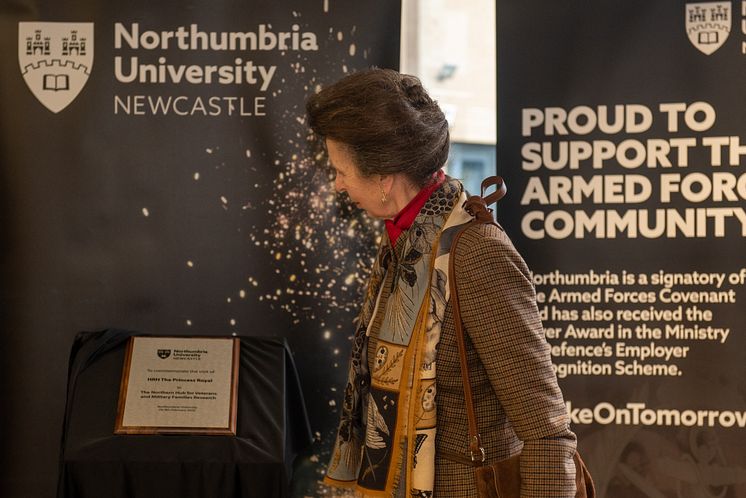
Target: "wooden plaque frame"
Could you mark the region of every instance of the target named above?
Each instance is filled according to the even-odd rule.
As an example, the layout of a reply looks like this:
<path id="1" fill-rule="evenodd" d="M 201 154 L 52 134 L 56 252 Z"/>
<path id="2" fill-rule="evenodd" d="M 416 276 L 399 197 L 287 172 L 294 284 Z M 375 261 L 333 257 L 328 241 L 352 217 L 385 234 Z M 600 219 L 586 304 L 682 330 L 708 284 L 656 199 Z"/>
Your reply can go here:
<path id="1" fill-rule="evenodd" d="M 206 435 L 236 435 L 237 407 L 239 357 L 240 351 L 240 340 L 235 337 L 171 336 L 132 336 L 127 344 L 121 379 L 114 433 L 119 434 L 183 434 Z M 228 423 L 226 427 L 182 426 L 159 425 L 155 420 L 153 425 L 124 425 L 124 418 L 131 373 L 131 368 L 136 339 L 188 340 L 197 339 L 202 341 L 219 340 L 231 340 L 232 346 L 230 371 L 229 404 Z"/>

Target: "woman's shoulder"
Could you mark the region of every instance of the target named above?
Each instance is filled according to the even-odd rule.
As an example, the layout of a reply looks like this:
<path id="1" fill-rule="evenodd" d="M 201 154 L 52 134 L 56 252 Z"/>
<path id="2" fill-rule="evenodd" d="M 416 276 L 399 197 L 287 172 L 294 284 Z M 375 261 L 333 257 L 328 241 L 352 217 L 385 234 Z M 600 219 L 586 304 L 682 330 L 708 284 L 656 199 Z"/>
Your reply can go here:
<path id="1" fill-rule="evenodd" d="M 462 268 L 466 269 L 473 266 L 496 265 L 507 265 L 516 266 L 522 273 L 529 274 L 528 269 L 524 260 L 516 249 L 507 233 L 499 224 L 480 223 L 467 227 L 464 231 L 456 247 L 455 262 L 457 269 Z"/>
<path id="2" fill-rule="evenodd" d="M 467 227 L 464 231 L 459 241 L 459 253 L 463 243 L 464 252 L 470 252 L 476 249 L 493 251 L 497 252 L 506 251 L 516 251 L 512 242 L 502 226 L 496 223 L 479 223 Z"/>

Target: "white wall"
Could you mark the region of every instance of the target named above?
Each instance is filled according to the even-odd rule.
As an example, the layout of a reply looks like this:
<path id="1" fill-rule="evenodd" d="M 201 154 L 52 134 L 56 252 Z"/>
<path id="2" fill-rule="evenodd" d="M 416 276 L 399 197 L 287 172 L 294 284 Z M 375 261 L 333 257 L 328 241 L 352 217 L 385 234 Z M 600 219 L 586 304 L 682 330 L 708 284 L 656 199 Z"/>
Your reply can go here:
<path id="1" fill-rule="evenodd" d="M 456 142 L 482 144 L 496 144 L 496 0 L 403 0 L 401 71 L 419 76 L 425 87 L 440 104 L 449 119 L 452 141 Z M 438 74 L 445 65 L 454 65 L 455 69 L 451 77 L 438 80 Z"/>

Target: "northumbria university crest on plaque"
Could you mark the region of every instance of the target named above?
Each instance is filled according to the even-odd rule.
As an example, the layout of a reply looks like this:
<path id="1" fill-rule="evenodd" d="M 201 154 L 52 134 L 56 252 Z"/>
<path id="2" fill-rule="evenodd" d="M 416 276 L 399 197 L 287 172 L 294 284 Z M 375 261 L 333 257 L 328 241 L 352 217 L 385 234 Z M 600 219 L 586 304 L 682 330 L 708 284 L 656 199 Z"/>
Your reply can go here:
<path id="1" fill-rule="evenodd" d="M 41 103 L 54 113 L 60 112 L 74 100 L 87 82 L 93 63 L 94 28 L 93 23 L 43 22 L 19 22 L 18 28 L 19 44 L 19 64 L 26 84 Z"/>
<path id="2" fill-rule="evenodd" d="M 704 2 L 700 3 L 687 3 L 685 9 L 686 30 L 689 40 L 695 47 L 706 55 L 710 55 L 723 45 L 730 33 L 731 27 L 731 2 Z"/>

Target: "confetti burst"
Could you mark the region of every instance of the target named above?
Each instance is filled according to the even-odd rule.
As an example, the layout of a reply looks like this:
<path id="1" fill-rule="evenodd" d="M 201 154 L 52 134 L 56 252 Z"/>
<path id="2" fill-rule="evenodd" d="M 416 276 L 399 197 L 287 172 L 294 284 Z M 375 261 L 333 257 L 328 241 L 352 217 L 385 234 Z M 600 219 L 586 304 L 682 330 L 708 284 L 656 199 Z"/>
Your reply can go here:
<path id="1" fill-rule="evenodd" d="M 307 130 L 305 121 L 286 114 L 284 123 L 295 122 L 297 130 L 295 139 L 289 141 L 290 149 L 273 162 L 278 169 L 272 184 L 272 195 L 261 204 L 271 221 L 269 229 L 261 230 L 254 226 L 249 237 L 252 245 L 266 250 L 275 264 L 274 273 L 280 276 L 284 287 L 273 290 L 260 286 L 258 290 L 260 300 L 269 301 L 291 314 L 296 324 L 302 319 L 322 319 L 336 310 L 352 311 L 357 309 L 363 285 L 372 265 L 379 232 L 382 227 L 381 221 L 371 219 L 352 205 L 344 195 L 338 195 L 333 188 L 332 172 L 321 149 L 320 141 Z M 257 281 L 257 277 L 249 276 L 249 282 Z"/>
<path id="2" fill-rule="evenodd" d="M 270 157 L 252 147 L 243 146 L 241 150 L 249 170 L 256 173 L 259 169 L 275 172 L 271 182 L 251 182 L 254 188 L 241 199 L 218 195 L 218 205 L 228 213 L 232 206 L 257 213 L 258 220 L 247 229 L 250 251 L 264 251 L 270 256 L 271 268 L 259 268 L 256 273 L 246 275 L 247 289 L 235 289 L 240 298 L 252 298 L 283 310 L 291 315 L 295 324 L 307 319 L 316 320 L 322 329 L 327 326 L 325 320 L 338 311 L 355 312 L 359 305 L 383 226 L 380 221 L 371 219 L 349 202 L 346 196 L 334 192 L 332 171 L 327 162 L 321 141 L 310 132 L 302 101 L 287 107 L 273 124 L 273 143 L 277 145 Z M 348 67 L 360 47 L 354 43 L 356 27 L 342 31 L 338 28 L 329 28 L 328 42 L 339 46 L 342 57 L 323 69 L 324 80 L 317 78 L 319 66 L 310 63 L 300 53 L 293 61 L 288 61 L 281 82 L 288 85 L 290 79 L 306 94 L 320 91 L 323 85 L 348 72 Z M 222 151 L 218 145 L 204 148 L 204 153 L 217 162 Z M 194 171 L 193 180 L 198 181 L 206 175 Z M 265 198 L 256 195 L 260 190 L 267 193 Z M 300 12 L 293 12 L 294 17 L 302 17 Z"/>

